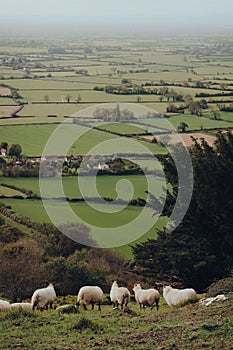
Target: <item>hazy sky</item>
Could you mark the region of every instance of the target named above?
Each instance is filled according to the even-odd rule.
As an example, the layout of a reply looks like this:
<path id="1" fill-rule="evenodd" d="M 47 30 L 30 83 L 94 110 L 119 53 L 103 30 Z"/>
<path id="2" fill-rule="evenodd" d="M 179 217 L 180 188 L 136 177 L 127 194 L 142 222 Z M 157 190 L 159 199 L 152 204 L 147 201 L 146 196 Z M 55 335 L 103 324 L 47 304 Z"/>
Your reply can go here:
<path id="1" fill-rule="evenodd" d="M 95 30 L 99 28 L 108 28 L 112 31 L 125 27 L 130 29 L 145 28 L 153 30 L 167 28 L 173 29 L 180 28 L 195 29 L 206 28 L 218 30 L 232 28 L 233 8 L 233 0 L 195 0 L 193 1 L 185 0 L 98 0 L 13 0 L 9 1 L 4 1 L 0 9 L 0 27 L 11 26 L 15 23 L 21 26 L 33 29 L 47 27 L 48 25 L 57 29 L 68 28 L 76 30 L 83 28 L 91 28 Z"/>

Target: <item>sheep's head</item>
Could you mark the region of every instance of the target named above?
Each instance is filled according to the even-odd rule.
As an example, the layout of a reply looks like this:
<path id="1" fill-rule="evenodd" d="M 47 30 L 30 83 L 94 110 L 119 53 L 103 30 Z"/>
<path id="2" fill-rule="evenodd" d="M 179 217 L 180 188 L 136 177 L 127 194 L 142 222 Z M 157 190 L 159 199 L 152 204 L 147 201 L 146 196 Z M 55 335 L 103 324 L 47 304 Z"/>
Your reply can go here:
<path id="1" fill-rule="evenodd" d="M 170 286 L 164 286 L 163 289 L 163 294 L 165 295 L 173 288 Z"/>
<path id="2" fill-rule="evenodd" d="M 133 290 L 134 292 L 141 289 L 141 285 L 139 284 L 135 284 Z"/>
<path id="3" fill-rule="evenodd" d="M 118 287 L 118 282 L 116 281 L 114 281 L 112 285 L 113 286 Z"/>

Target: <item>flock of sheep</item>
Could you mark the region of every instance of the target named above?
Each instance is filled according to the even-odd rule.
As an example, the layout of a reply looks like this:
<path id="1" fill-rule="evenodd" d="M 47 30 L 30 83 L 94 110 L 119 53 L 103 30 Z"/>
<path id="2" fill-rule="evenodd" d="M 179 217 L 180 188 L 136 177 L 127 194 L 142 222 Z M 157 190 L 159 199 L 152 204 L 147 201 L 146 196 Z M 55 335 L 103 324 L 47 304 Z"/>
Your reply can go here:
<path id="1" fill-rule="evenodd" d="M 51 282 L 46 288 L 38 289 L 34 292 L 31 299 L 31 303 L 15 303 L 11 304 L 4 300 L 0 300 L 0 311 L 16 309 L 21 309 L 32 310 L 39 309 L 41 310 L 49 307 L 52 308 L 52 305 L 56 298 L 56 293 L 53 285 Z M 193 300 L 197 300 L 197 295 L 194 289 L 175 289 L 170 286 L 163 287 L 163 297 L 169 306 L 175 306 Z M 85 310 L 87 309 L 87 305 L 92 304 L 92 311 L 94 308 L 94 304 L 98 304 L 99 311 L 101 308 L 101 303 L 102 303 L 104 294 L 101 288 L 97 286 L 85 286 L 79 289 L 77 300 L 77 307 L 82 304 Z M 141 284 L 135 284 L 133 290 L 135 295 L 135 299 L 141 309 L 145 309 L 145 307 L 150 307 L 151 311 L 155 305 L 158 311 L 159 307 L 160 293 L 155 288 L 147 289 L 142 289 Z M 125 309 L 130 301 L 130 291 L 125 287 L 119 287 L 117 281 L 114 281 L 111 287 L 110 294 L 110 298 L 115 308 Z M 58 310 L 65 307 L 64 305 L 57 308 Z"/>

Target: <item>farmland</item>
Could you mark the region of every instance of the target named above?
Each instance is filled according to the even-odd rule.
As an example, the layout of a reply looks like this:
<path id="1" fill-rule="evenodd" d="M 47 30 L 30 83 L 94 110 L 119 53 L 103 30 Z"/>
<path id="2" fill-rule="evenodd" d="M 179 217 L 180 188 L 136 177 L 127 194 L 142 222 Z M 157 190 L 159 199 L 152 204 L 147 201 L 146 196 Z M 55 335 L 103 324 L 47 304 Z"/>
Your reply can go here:
<path id="1" fill-rule="evenodd" d="M 126 180 L 131 183 L 134 189 L 133 198 L 135 199 L 139 197 L 145 199 L 146 197 L 145 191 L 147 188 L 147 181 L 145 176 L 129 175 L 125 176 L 96 176 L 96 183 L 97 189 L 102 197 L 117 198 L 116 188 L 116 184 L 122 180 Z M 65 196 L 69 198 L 80 198 L 81 194 L 80 190 L 78 186 L 78 177 L 63 177 L 62 182 Z M 14 185 L 19 188 L 25 188 L 29 190 L 38 195 L 40 194 L 39 185 L 39 178 L 14 178 Z M 162 179 L 157 178 L 151 175 L 149 175 L 147 179 L 153 183 L 153 194 L 159 196 L 162 194 Z M 44 180 L 42 177 L 41 181 L 43 185 L 43 181 L 51 188 L 52 186 L 55 190 L 60 179 L 53 178 Z M 0 183 L 9 185 L 12 183 L 12 179 L 5 177 L 0 178 Z M 85 187 L 88 188 L 92 181 L 92 177 L 86 176 L 84 177 L 85 183 Z M 123 196 L 124 194 L 125 198 L 120 197 L 125 200 L 129 199 L 130 192 L 127 193 L 127 189 L 125 186 Z"/>
<path id="2" fill-rule="evenodd" d="M 111 208 L 111 204 L 98 204 L 97 210 L 90 207 L 85 203 L 70 203 L 71 208 L 77 216 L 76 218 L 77 222 L 83 220 L 87 226 L 92 225 L 96 227 L 111 228 L 118 228 L 131 222 L 139 216 L 143 208 L 129 206 L 117 213 L 108 213 Z M 7 199 L 1 199 L 1 202 L 12 207 L 14 211 L 18 212 L 20 214 L 28 217 L 37 222 L 50 222 L 50 220 L 41 201 L 16 200 L 12 198 Z M 149 238 L 157 238 L 156 230 L 161 229 L 167 224 L 167 217 L 161 217 L 151 229 L 140 237 L 135 237 L 135 230 L 132 225 L 128 228 L 127 233 L 129 237 L 132 237 L 132 244 L 143 241 Z M 70 222 L 70 217 L 64 218 L 63 214 L 64 210 L 64 206 L 63 203 L 55 202 L 48 202 L 46 205 L 48 209 L 52 208 L 56 208 L 57 218 L 61 217 L 58 224 L 62 224 Z M 132 258 L 132 253 L 131 248 L 127 245 L 116 247 L 112 249 L 126 258 Z M 110 241 L 106 241 L 106 237 L 103 235 L 104 239 L 99 235 L 97 239 L 99 244 L 108 245 L 112 240 L 112 236 L 109 237 Z M 141 221 L 141 227 L 142 233 L 146 222 Z M 112 204 L 112 209 L 114 212 L 117 208 Z M 149 215 L 153 216 L 153 211 L 149 211 Z"/>
<path id="3" fill-rule="evenodd" d="M 233 104 L 233 67 L 232 54 L 229 50 L 230 37 L 219 47 L 217 38 L 195 38 L 177 39 L 176 43 L 170 38 L 158 40 L 149 36 L 143 39 L 137 38 L 130 38 L 114 36 L 115 37 L 92 37 L 87 43 L 86 38 L 53 40 L 49 39 L 43 43 L 38 40 L 0 42 L 0 141 L 10 144 L 21 144 L 23 156 L 40 158 L 49 139 L 63 121 L 67 127 L 67 135 L 58 134 L 58 144 L 54 151 L 54 155 L 62 144 L 73 138 L 66 154 L 75 156 L 88 154 L 96 155 L 96 145 L 99 154 L 111 156 L 118 153 L 133 153 L 134 142 L 144 149 L 144 153 L 159 155 L 168 153 L 166 149 L 159 141 L 167 131 L 176 130 L 182 122 L 186 124 L 187 139 L 198 132 L 199 137 L 211 137 L 212 144 L 215 132 L 233 128 L 233 111 L 220 110 Z M 122 224 L 140 214 L 141 208 L 129 206 L 120 214 L 105 215 L 91 209 L 84 203 L 71 203 L 72 209 L 84 219 L 91 218 L 91 223 L 96 225 L 101 222 L 103 226 Z M 119 103 L 121 111 L 129 108 L 128 103 L 132 103 L 132 120 L 100 120 L 93 115 L 85 115 L 86 108 L 101 104 L 101 108 L 111 102 L 111 109 Z M 4 199 L 15 211 L 41 222 L 49 220 L 41 201 L 9 199 Z M 20 195 L 22 187 L 39 195 L 38 178 L 0 178 L 1 183 L 10 185 L 14 184 L 19 190 L 14 190 L 1 186 L 1 195 Z M 117 198 L 117 184 L 123 177 L 98 176 L 97 187 L 101 197 Z M 130 181 L 134 189 L 133 199 L 141 198 L 146 199 L 147 184 L 144 177 L 127 175 L 124 179 Z M 70 176 L 62 180 L 65 195 L 71 199 L 80 198 L 81 194 L 77 184 L 77 177 Z M 147 158 L 135 153 L 133 161 L 151 171 L 160 167 Z M 155 179 L 153 188 L 155 196 L 160 196 L 162 192 L 162 183 L 160 179 Z M 205 100 L 201 110 L 190 110 L 187 100 L 198 103 Z M 129 246 L 119 248 L 124 256 L 132 257 Z M 130 190 L 126 189 L 121 192 L 121 199 L 130 200 Z M 145 107 L 145 114 L 139 116 L 135 111 L 141 106 Z M 145 237 L 153 237 L 153 227 Z M 132 150 L 128 150 L 128 141 L 132 142 Z M 56 187 L 56 181 L 51 181 L 51 188 Z M 144 139 L 139 139 L 138 134 L 144 134 Z M 171 105 L 176 112 L 168 110 Z M 158 118 L 161 113 L 165 118 Z M 86 189 L 90 189 L 87 181 Z"/>

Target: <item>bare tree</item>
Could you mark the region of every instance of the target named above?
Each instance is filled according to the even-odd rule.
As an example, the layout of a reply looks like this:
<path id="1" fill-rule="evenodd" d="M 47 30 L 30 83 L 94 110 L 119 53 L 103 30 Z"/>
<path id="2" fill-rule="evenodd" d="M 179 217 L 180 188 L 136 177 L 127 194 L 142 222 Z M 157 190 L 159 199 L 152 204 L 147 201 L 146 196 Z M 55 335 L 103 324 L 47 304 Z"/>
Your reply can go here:
<path id="1" fill-rule="evenodd" d="M 80 95 L 79 94 L 76 100 L 77 103 L 80 103 L 82 99 Z"/>
<path id="2" fill-rule="evenodd" d="M 46 95 L 44 97 L 45 102 L 48 103 L 49 99 L 49 97 L 50 96 Z"/>
<path id="3" fill-rule="evenodd" d="M 70 103 L 72 96 L 69 94 L 67 94 L 65 98 L 66 98 L 67 103 Z"/>

